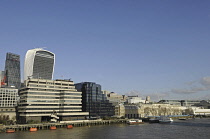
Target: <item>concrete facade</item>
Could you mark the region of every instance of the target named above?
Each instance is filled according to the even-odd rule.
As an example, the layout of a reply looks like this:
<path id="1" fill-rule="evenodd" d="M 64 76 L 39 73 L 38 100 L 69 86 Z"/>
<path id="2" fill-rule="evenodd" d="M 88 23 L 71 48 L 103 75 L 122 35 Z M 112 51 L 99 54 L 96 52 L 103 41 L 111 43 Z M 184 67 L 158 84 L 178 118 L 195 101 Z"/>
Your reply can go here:
<path id="1" fill-rule="evenodd" d="M 125 106 L 122 104 L 118 104 L 116 105 L 115 106 L 115 113 L 114 117 L 116 117 L 120 118 L 125 116 Z"/>
<path id="2" fill-rule="evenodd" d="M 85 116 L 87 116 L 90 114 L 87 112 L 82 112 L 82 92 L 78 92 L 75 88 L 73 81 L 67 80 L 56 80 L 34 79 L 27 79 L 29 80 L 25 80 L 24 87 L 20 89 L 20 101 L 18 105 L 18 113 L 20 118 L 19 121 L 21 123 L 27 123 L 29 119 L 30 120 L 34 120 L 39 122 L 46 121 L 50 121 L 52 115 L 57 115 L 55 116 L 59 117 L 59 121 L 73 119 L 85 119 Z"/>

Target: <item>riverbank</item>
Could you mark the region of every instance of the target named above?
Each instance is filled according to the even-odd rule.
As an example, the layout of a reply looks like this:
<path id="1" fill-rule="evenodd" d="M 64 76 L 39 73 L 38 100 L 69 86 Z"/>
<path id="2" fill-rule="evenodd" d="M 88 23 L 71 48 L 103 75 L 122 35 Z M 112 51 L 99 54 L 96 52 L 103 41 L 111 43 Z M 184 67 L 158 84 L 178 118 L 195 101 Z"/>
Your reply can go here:
<path id="1" fill-rule="evenodd" d="M 111 124 L 126 123 L 128 122 L 126 121 L 130 119 L 122 119 L 108 120 L 103 120 L 99 119 L 101 120 L 86 120 L 68 121 L 61 121 L 58 123 L 48 123 L 30 124 L 25 124 L 7 125 L 0 125 L 0 132 L 5 132 L 8 130 L 6 129 L 11 129 L 15 131 L 30 131 L 30 128 L 37 128 L 37 130 L 48 129 L 53 126 L 57 128 L 66 128 L 69 126 L 67 125 L 72 125 L 74 127 L 88 126 L 97 125 L 106 125 Z M 189 115 L 187 116 L 171 116 L 171 118 L 175 120 L 180 118 L 189 119 L 193 118 L 193 116 L 189 116 Z M 148 117 L 150 118 L 142 118 L 143 122 L 149 122 L 149 119 L 153 117 Z"/>
<path id="2" fill-rule="evenodd" d="M 46 129 L 50 129 L 50 127 L 55 126 L 57 128 L 65 128 L 69 126 L 67 125 L 72 125 L 74 127 L 86 126 L 99 125 L 115 124 L 118 123 L 126 123 L 127 120 L 125 119 L 121 119 L 117 120 L 86 120 L 70 121 L 62 121 L 59 123 L 48 123 L 32 124 L 24 124 L 8 125 L 4 125 L 0 126 L 0 132 L 6 132 L 7 129 L 13 129 L 15 131 L 29 131 L 31 127 L 32 128 L 37 128 L 39 130 Z"/>
<path id="3" fill-rule="evenodd" d="M 127 138 L 136 139 L 140 138 L 145 139 L 209 139 L 210 135 L 209 131 L 210 131 L 210 118 L 195 118 L 197 119 L 178 120 L 178 119 L 171 123 L 167 124 L 149 124 L 149 123 L 134 125 L 130 125 L 122 123 L 123 124 L 114 124 L 98 125 L 78 127 L 72 129 L 62 128 L 58 128 L 55 130 L 39 130 L 36 132 L 22 131 L 18 131 L 14 133 L 0 133 L 0 139 L 40 139 L 44 138 L 48 139 L 89 139 L 93 138 L 98 139 L 129 139 Z"/>

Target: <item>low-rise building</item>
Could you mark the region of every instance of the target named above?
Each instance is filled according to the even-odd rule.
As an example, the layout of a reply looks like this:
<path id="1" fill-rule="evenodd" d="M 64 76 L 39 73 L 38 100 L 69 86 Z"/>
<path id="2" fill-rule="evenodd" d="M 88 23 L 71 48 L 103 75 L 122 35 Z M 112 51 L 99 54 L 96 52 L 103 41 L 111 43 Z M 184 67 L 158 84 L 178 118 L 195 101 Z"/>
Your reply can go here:
<path id="1" fill-rule="evenodd" d="M 127 96 L 118 94 L 113 92 L 107 94 L 107 98 L 111 103 L 116 104 L 122 103 L 126 102 Z"/>
<path id="2" fill-rule="evenodd" d="M 129 104 L 143 103 L 147 102 L 145 101 L 147 100 L 143 100 L 141 97 L 135 96 L 128 96 L 127 101 Z"/>
<path id="3" fill-rule="evenodd" d="M 120 118 L 125 117 L 125 106 L 122 104 L 118 104 L 116 105 L 115 106 L 115 113 L 114 117 L 116 117 Z"/>
<path id="4" fill-rule="evenodd" d="M 205 116 L 210 116 L 210 109 L 201 109 L 197 108 L 199 109 L 194 109 L 193 114 L 193 115 L 200 116 L 200 115 Z"/>
<path id="5" fill-rule="evenodd" d="M 144 109 L 142 109 L 139 105 L 133 104 L 126 104 L 124 105 L 125 109 L 125 118 L 130 118 L 128 119 L 135 118 L 140 118 L 144 116 Z"/>
<path id="6" fill-rule="evenodd" d="M 158 104 L 141 104 L 140 106 L 142 110 L 143 108 L 144 112 L 144 117 L 153 116 L 169 115 L 182 115 L 183 111 L 188 108 L 186 107 L 185 107 L 177 105 L 164 104 L 160 104 L 156 103 Z"/>
<path id="7" fill-rule="evenodd" d="M 201 107 L 205 109 L 210 109 L 210 101 L 208 100 L 209 101 L 203 100 L 201 101 L 199 102 L 201 103 L 197 103 L 192 106 L 194 106 Z"/>

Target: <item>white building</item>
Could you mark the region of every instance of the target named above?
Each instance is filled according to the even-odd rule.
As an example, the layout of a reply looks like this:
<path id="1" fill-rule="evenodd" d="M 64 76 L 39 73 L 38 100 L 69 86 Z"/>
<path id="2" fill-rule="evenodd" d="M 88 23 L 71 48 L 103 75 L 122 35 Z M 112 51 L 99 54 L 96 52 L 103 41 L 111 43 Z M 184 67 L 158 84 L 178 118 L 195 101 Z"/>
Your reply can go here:
<path id="1" fill-rule="evenodd" d="M 12 120 L 15 121 L 16 119 L 16 112 L 15 107 L 17 106 L 18 94 L 18 89 L 12 88 L 0 88 L 0 117 L 6 117 L 4 116 L 8 117 L 8 120 Z"/>
<path id="2" fill-rule="evenodd" d="M 115 104 L 116 102 L 116 104 L 123 103 L 126 101 L 126 96 L 124 95 L 122 95 L 112 92 L 107 94 L 107 98 L 111 103 Z"/>
<path id="3" fill-rule="evenodd" d="M 13 107 L 17 106 L 18 90 L 19 89 L 11 88 L 0 88 L 0 107 Z"/>
<path id="4" fill-rule="evenodd" d="M 207 116 L 208 115 L 209 117 L 210 113 L 210 109 L 201 109 L 197 108 L 196 110 L 195 108 L 193 112 L 195 112 L 192 114 L 197 115 L 206 115 Z"/>
<path id="5" fill-rule="evenodd" d="M 128 96 L 128 100 L 127 100 L 129 104 L 141 103 L 145 103 L 146 100 L 144 100 L 140 97 L 136 96 Z"/>
<path id="6" fill-rule="evenodd" d="M 116 105 L 115 106 L 115 113 L 114 117 L 119 117 L 120 118 L 125 116 L 125 106 L 122 104 L 118 104 Z"/>
<path id="7" fill-rule="evenodd" d="M 53 77 L 54 68 L 55 58 L 55 54 L 49 51 L 41 49 L 42 48 L 38 48 L 36 49 L 32 49 L 27 51 L 25 58 L 24 69 L 24 80 L 28 79 L 29 77 L 32 78 L 38 78 L 47 79 L 51 80 Z"/>
<path id="8" fill-rule="evenodd" d="M 31 120 L 38 121 L 38 122 L 45 121 L 50 121 L 53 114 L 60 118 L 59 119 L 60 121 L 77 120 L 84 120 L 87 115 L 88 117 L 89 113 L 90 112 L 82 112 L 82 92 L 78 92 L 75 88 L 73 81 L 67 80 L 55 80 L 35 79 L 29 79 L 24 82 L 25 87 L 20 89 L 20 101 L 18 105 L 18 111 L 20 119 L 19 122 L 22 123 L 26 123 Z"/>

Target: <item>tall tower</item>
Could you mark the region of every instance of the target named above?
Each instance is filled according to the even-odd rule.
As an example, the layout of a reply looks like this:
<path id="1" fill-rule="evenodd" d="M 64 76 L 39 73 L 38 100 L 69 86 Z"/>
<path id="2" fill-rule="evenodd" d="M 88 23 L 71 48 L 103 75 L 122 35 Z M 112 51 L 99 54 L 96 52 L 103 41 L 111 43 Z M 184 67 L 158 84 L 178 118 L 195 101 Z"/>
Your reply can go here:
<path id="1" fill-rule="evenodd" d="M 7 53 L 6 55 L 5 68 L 5 78 L 6 76 L 5 82 L 7 86 L 15 86 L 15 88 L 19 89 L 21 84 L 20 69 L 20 56 L 16 54 L 11 53 Z"/>
<path id="2" fill-rule="evenodd" d="M 34 78 L 47 79 L 52 80 L 53 76 L 54 68 L 55 58 L 55 54 L 49 51 L 45 50 L 44 50 L 41 48 L 35 48 L 37 49 L 32 49 L 27 51 L 25 58 L 24 69 L 24 80 L 28 79 L 29 78 Z"/>

